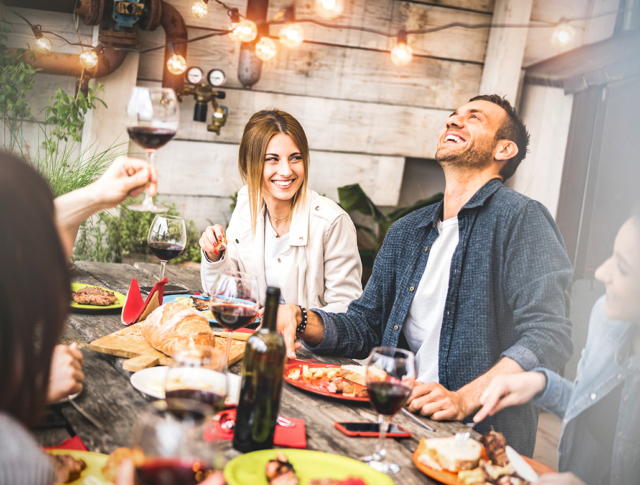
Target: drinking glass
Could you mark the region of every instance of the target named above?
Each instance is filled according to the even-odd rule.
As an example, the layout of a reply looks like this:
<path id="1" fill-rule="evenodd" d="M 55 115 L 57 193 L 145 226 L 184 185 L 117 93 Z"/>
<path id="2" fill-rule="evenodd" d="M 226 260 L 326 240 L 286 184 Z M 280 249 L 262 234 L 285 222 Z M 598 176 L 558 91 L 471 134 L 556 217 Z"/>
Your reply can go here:
<path id="1" fill-rule="evenodd" d="M 129 101 L 127 109 L 127 130 L 131 139 L 146 151 L 148 165 L 153 165 L 156 150 L 162 147 L 170 141 L 177 132 L 179 121 L 178 103 L 174 90 L 166 88 L 155 88 L 135 87 Z M 165 207 L 154 203 L 147 189 L 145 197 L 142 203 L 127 206 L 131 210 L 151 212 L 164 212 L 169 210 Z"/>
<path id="2" fill-rule="evenodd" d="M 134 428 L 132 446 L 136 485 L 196 485 L 204 480 L 214 472 L 221 458 L 215 440 L 206 440 L 207 434 L 204 430 L 207 424 L 200 420 L 185 419 L 171 412 L 164 401 L 156 401 L 143 411 Z"/>
<path id="3" fill-rule="evenodd" d="M 225 271 L 214 274 L 213 283 L 209 290 L 210 298 L 209 302 L 212 313 L 215 319 L 227 332 L 227 342 L 225 362 L 228 364 L 232 340 L 232 332 L 249 325 L 255 321 L 260 306 L 258 279 L 253 275 L 236 271 Z"/>
<path id="4" fill-rule="evenodd" d="M 165 383 L 165 396 L 168 408 L 178 416 L 183 416 L 187 415 L 194 419 L 203 419 L 214 415 L 222 410 L 228 393 L 228 383 L 223 350 L 209 346 L 195 345 L 189 345 L 173 353 L 172 357 L 173 361 L 168 371 Z"/>
<path id="5" fill-rule="evenodd" d="M 149 230 L 148 237 L 148 244 L 152 253 L 161 260 L 161 267 L 160 280 L 164 279 L 165 267 L 167 262 L 177 257 L 184 251 L 187 241 L 187 234 L 185 222 L 181 217 L 165 215 L 156 215 Z"/>
<path id="6" fill-rule="evenodd" d="M 379 415 L 380 432 L 376 449 L 373 455 L 363 458 L 371 468 L 384 473 L 398 473 L 400 468 L 398 464 L 386 462 L 385 438 L 391 419 L 403 406 L 411 393 L 416 377 L 415 357 L 413 353 L 406 350 L 388 347 L 376 347 L 370 354 L 366 371 L 366 381 L 370 402 Z"/>

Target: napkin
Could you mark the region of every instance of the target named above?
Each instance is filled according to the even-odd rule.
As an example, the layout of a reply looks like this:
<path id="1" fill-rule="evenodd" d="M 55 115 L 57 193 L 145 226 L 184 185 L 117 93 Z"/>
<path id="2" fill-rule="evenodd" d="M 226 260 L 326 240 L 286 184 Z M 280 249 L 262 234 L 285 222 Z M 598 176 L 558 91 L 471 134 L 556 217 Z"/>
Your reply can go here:
<path id="1" fill-rule="evenodd" d="M 292 448 L 299 448 L 304 449 L 307 445 L 305 423 L 304 419 L 286 418 L 296 425 L 293 427 L 284 427 L 276 425 L 274 440 L 274 445 Z M 215 419 L 213 429 L 205 428 L 205 439 L 211 441 L 216 439 L 229 440 L 233 439 L 233 429 L 229 430 L 223 430 L 220 424 L 228 419 L 235 420 L 236 414 L 236 409 L 231 409 L 218 414 Z"/>
<path id="2" fill-rule="evenodd" d="M 79 437 L 77 435 L 65 441 L 58 446 L 48 447 L 42 447 L 46 450 L 71 450 L 84 451 L 88 451 L 86 447 Z"/>
<path id="3" fill-rule="evenodd" d="M 130 325 L 143 320 L 155 309 L 162 305 L 164 288 L 168 280 L 165 276 L 163 280 L 156 282 L 153 288 L 144 302 L 138 284 L 137 279 L 133 278 L 126 296 L 121 316 L 121 320 L 124 325 Z"/>

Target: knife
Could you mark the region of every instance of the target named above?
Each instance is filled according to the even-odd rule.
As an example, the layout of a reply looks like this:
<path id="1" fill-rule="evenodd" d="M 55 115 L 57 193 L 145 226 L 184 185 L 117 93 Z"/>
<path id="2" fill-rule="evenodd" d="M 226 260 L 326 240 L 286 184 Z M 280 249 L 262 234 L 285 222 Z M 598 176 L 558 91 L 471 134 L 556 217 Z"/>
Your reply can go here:
<path id="1" fill-rule="evenodd" d="M 405 408 L 401 408 L 402 412 L 413 420 L 420 425 L 432 432 L 437 432 L 436 429 L 435 429 L 423 422 L 419 419 L 416 417 L 406 409 Z"/>
<path id="2" fill-rule="evenodd" d="M 521 478 L 527 481 L 532 483 L 537 481 L 539 477 L 538 475 L 522 456 L 511 447 L 507 445 L 506 448 L 506 452 L 507 456 L 515 471 Z"/>
<path id="3" fill-rule="evenodd" d="M 98 429 L 102 429 L 103 426 L 94 418 L 86 412 L 77 404 L 72 400 L 68 401 L 73 405 L 76 410 L 81 414 Z"/>

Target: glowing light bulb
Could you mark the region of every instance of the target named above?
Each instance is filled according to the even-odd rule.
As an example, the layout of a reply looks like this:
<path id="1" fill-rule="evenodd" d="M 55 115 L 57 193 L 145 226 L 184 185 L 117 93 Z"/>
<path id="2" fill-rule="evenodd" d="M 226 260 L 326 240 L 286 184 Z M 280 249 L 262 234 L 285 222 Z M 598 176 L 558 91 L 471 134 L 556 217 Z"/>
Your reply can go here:
<path id="1" fill-rule="evenodd" d="M 551 40 L 554 45 L 561 48 L 567 47 L 572 44 L 575 37 L 575 30 L 570 24 L 566 23 L 561 23 L 554 29 Z"/>
<path id="2" fill-rule="evenodd" d="M 205 17 L 207 15 L 208 11 L 208 4 L 201 0 L 196 2 L 192 5 L 191 11 L 193 15 L 197 18 L 201 19 Z"/>
<path id="3" fill-rule="evenodd" d="M 262 37 L 256 45 L 255 51 L 258 58 L 264 61 L 268 61 L 275 57 L 277 52 L 277 48 L 275 42 L 271 38 L 267 37 Z"/>
<path id="4" fill-rule="evenodd" d="M 393 63 L 397 66 L 404 66 L 410 63 L 412 59 L 413 55 L 413 51 L 410 45 L 406 43 L 402 42 L 398 42 L 393 48 L 391 52 L 391 59 Z"/>
<path id="5" fill-rule="evenodd" d="M 36 40 L 35 47 L 37 51 L 42 53 L 46 53 L 50 52 L 52 46 L 50 40 L 46 37 L 42 36 Z"/>
<path id="6" fill-rule="evenodd" d="M 84 51 L 79 57 L 80 62 L 85 69 L 92 69 L 97 65 L 98 61 L 98 56 L 96 52 L 92 50 L 88 51 Z"/>
<path id="7" fill-rule="evenodd" d="M 281 43 L 287 47 L 291 48 L 295 48 L 301 45 L 304 39 L 304 33 L 302 27 L 298 24 L 289 24 L 282 28 L 279 34 L 279 39 Z"/>
<path id="8" fill-rule="evenodd" d="M 168 59 L 167 63 L 167 67 L 170 73 L 175 74 L 181 74 L 185 72 L 187 66 L 184 57 L 178 54 L 174 54 Z"/>
<path id="9" fill-rule="evenodd" d="M 315 9 L 317 14 L 322 17 L 330 19 L 337 17 L 343 12 L 344 6 L 344 0 L 315 0 Z"/>
<path id="10" fill-rule="evenodd" d="M 231 32 L 228 34 L 231 39 L 236 42 L 252 42 L 257 36 L 258 31 L 256 25 L 252 20 L 244 19 L 237 23 L 232 23 L 230 27 Z"/>

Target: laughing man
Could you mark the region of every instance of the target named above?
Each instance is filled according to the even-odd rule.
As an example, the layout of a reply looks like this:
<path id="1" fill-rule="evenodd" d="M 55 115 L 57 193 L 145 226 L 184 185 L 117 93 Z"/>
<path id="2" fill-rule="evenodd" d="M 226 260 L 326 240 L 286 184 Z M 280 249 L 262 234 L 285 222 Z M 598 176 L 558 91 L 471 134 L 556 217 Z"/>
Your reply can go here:
<path id="1" fill-rule="evenodd" d="M 279 316 L 279 331 L 284 335 L 289 356 L 294 352 L 296 332 L 310 350 L 320 354 L 365 358 L 375 346 L 405 347 L 416 353 L 418 380 L 409 399 L 409 409 L 437 420 L 467 420 L 480 408 L 479 397 L 494 376 L 530 370 L 540 365 L 557 371 L 568 361 L 572 351 L 570 322 L 565 316 L 564 292 L 573 273 L 563 241 L 550 213 L 540 204 L 502 185 L 513 174 L 526 154 L 529 136 L 521 119 L 507 101 L 497 95 L 477 96 L 451 114 L 439 139 L 436 159 L 445 171 L 446 183 L 444 201 L 413 212 L 393 224 L 376 259 L 372 275 L 361 297 L 351 303 L 346 313 L 328 313 L 314 309 L 308 312 L 307 328 L 297 327 L 302 321 L 301 309 L 289 305 L 280 310 L 291 314 Z M 504 410 L 475 427 L 481 433 L 489 431 L 492 424 L 518 452 L 531 456 L 534 450 L 538 410 L 529 404 Z"/>

